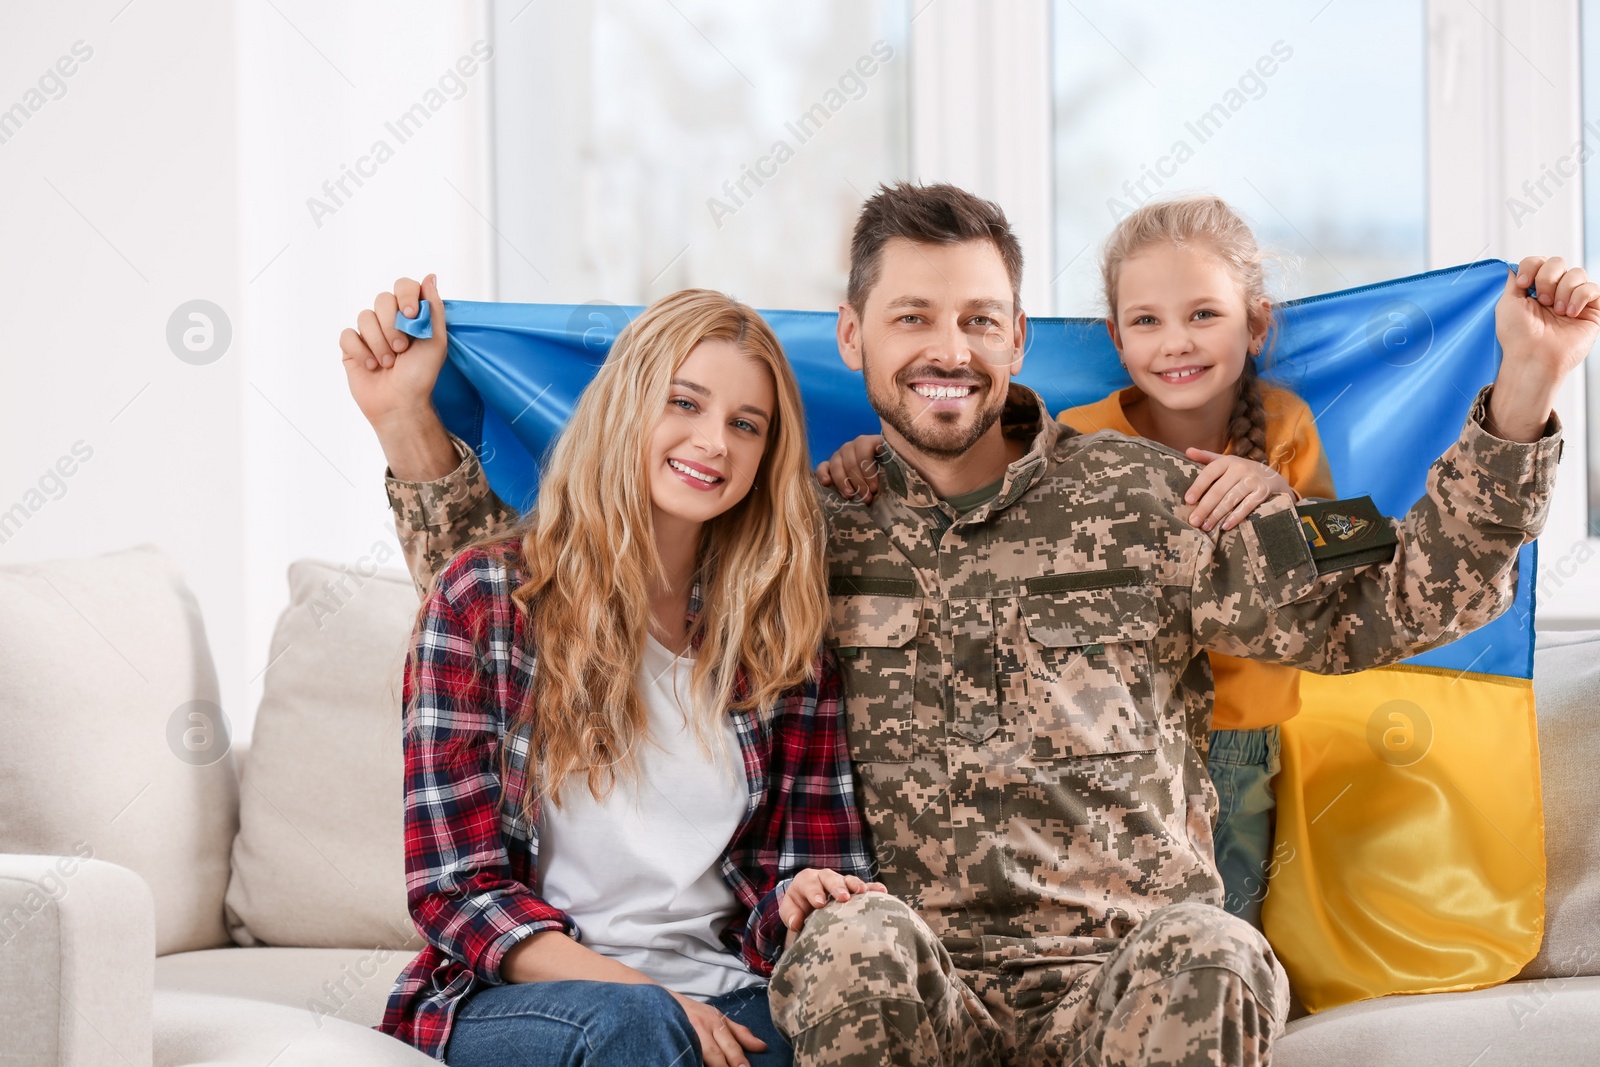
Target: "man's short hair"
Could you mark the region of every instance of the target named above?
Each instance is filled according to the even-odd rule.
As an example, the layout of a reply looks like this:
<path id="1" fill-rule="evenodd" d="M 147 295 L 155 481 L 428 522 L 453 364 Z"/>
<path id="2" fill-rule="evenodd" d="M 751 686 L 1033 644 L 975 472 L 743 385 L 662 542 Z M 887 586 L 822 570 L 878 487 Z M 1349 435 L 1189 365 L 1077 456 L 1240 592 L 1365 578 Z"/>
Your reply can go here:
<path id="1" fill-rule="evenodd" d="M 847 299 L 858 316 L 863 314 L 867 294 L 879 279 L 882 248 L 891 238 L 900 237 L 919 243 L 951 244 L 980 239 L 992 241 L 1004 262 L 1013 292 L 1014 309 L 1020 310 L 1020 288 L 1023 260 L 1019 242 L 999 205 L 947 183 L 920 185 L 900 182 L 881 186 L 864 204 L 853 232 Z"/>

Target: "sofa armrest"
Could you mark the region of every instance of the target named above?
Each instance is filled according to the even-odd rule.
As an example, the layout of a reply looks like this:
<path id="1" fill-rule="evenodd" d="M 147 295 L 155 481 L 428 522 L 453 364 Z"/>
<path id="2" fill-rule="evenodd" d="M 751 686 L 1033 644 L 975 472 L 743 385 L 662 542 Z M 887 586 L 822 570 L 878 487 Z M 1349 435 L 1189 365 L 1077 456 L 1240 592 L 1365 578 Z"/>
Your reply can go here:
<path id="1" fill-rule="evenodd" d="M 69 856 L 0 854 L 0 1033 L 5 1034 L 6 1063 L 38 1067 L 148 1067 L 152 1062 L 152 1023 L 155 939 L 153 898 L 145 881 L 131 870 L 105 861 Z"/>

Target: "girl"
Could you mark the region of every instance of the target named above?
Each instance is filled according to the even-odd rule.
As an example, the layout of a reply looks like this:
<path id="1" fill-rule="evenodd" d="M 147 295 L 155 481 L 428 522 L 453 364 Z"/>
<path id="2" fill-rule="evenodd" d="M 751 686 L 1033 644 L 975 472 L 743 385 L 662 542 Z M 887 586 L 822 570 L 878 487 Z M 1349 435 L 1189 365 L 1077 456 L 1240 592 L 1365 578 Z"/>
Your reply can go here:
<path id="1" fill-rule="evenodd" d="M 440 572 L 421 609 L 405 674 L 406 863 L 410 912 L 429 944 L 401 974 L 379 1028 L 459 1067 L 516 1062 L 527 1065 L 702 1062 L 714 1066 L 789 1063 L 788 1046 L 770 1023 L 764 982 L 786 938 L 816 906 L 883 887 L 869 881 L 869 854 L 853 794 L 836 664 L 821 646 L 827 611 L 822 518 L 809 483 L 800 393 L 775 335 L 753 310 L 719 293 L 690 289 L 657 301 L 623 331 L 545 463 L 537 505 L 507 535 L 472 542 Z M 426 292 L 439 322 L 443 308 L 430 278 Z"/>
<path id="2" fill-rule="evenodd" d="M 1185 497 L 1195 526 L 1231 530 L 1272 494 L 1333 498 L 1332 478 L 1308 407 L 1290 392 L 1260 384 L 1257 366 L 1273 319 L 1259 249 L 1246 223 L 1220 199 L 1208 195 L 1148 203 L 1118 223 L 1105 248 L 1102 265 L 1108 331 L 1133 384 L 1095 403 L 1063 411 L 1057 419 L 1083 433 L 1108 430 L 1149 438 L 1206 465 Z M 1299 673 L 1293 669 L 1212 654 L 1216 696 L 1207 764 L 1220 799 L 1214 843 L 1228 910 L 1258 926 L 1271 858 L 1275 801 L 1270 779 L 1279 771 L 1278 725 L 1299 711 Z M 818 479 L 853 497 L 870 498 L 877 488 L 875 454 L 882 438 L 859 437 L 818 468 Z"/>

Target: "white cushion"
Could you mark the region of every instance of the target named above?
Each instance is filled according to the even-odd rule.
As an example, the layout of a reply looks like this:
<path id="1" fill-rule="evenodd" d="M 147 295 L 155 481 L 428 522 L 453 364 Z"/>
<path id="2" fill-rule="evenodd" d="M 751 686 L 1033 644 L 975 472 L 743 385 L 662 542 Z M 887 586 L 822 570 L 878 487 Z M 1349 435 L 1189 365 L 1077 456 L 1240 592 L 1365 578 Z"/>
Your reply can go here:
<path id="1" fill-rule="evenodd" d="M 1594 1063 L 1600 1030 L 1600 976 L 1527 982 L 1517 981 L 1471 992 L 1394 996 L 1347 1005 L 1295 1021 L 1274 1047 L 1273 1067 L 1505 1067 L 1509 1065 L 1552 1067 Z"/>
<path id="2" fill-rule="evenodd" d="M 218 687 L 198 605 L 173 561 L 153 545 L 93 557 L 0 567 L 0 733 L 0 852 L 92 856 L 130 869 L 142 877 L 153 893 L 157 954 L 227 944 L 222 905 L 228 878 L 229 845 L 237 825 L 238 788 L 223 731 L 216 726 Z"/>
<path id="3" fill-rule="evenodd" d="M 416 954 L 410 951 L 384 948 L 358 949 L 235 947 L 167 955 L 155 962 L 155 987 L 158 992 L 199 993 L 262 1001 L 303 1010 L 324 1020 L 334 1018 L 359 1026 L 372 1027 L 381 1021 L 387 999 L 400 973 Z"/>
<path id="4" fill-rule="evenodd" d="M 1576 975 L 1600 975 L 1600 773 L 1600 729 L 1600 631 L 1539 633 L 1534 664 L 1547 861 L 1546 928 L 1540 951 L 1518 976 L 1524 978 L 1564 978 Z"/>
<path id="5" fill-rule="evenodd" d="M 154 1067 L 265 1067 L 439 1067 L 439 1062 L 413 1047 L 386 1034 L 341 1020 L 321 1017 L 303 1009 L 266 1002 L 204 993 L 157 990 L 154 1001 Z"/>
<path id="6" fill-rule="evenodd" d="M 419 948 L 423 945 L 407 911 L 404 872 L 401 684 L 406 648 L 419 604 L 413 584 L 404 570 L 353 567 L 302 559 L 289 567 L 290 602 L 276 626 L 261 700 L 240 785 L 240 830 L 233 847 L 233 871 L 226 898 L 229 929 L 237 943 L 304 947 Z"/>

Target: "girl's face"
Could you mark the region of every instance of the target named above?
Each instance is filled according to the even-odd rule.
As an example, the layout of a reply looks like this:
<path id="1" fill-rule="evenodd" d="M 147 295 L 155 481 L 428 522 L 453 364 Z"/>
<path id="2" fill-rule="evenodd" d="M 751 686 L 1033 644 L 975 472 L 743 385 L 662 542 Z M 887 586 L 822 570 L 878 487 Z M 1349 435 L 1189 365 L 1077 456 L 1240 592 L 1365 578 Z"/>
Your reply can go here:
<path id="1" fill-rule="evenodd" d="M 1249 350 L 1264 339 L 1269 320 L 1263 312 L 1258 328 L 1252 330 L 1239 284 L 1224 263 L 1204 249 L 1162 243 L 1147 247 L 1124 260 L 1117 281 L 1117 306 L 1107 327 L 1135 385 L 1153 402 L 1168 409 L 1190 411 L 1217 407 L 1230 411 Z"/>
<path id="2" fill-rule="evenodd" d="M 674 374 L 667 401 L 647 447 L 651 498 L 656 514 L 692 523 L 705 523 L 735 506 L 750 490 L 765 450 L 775 408 L 775 388 L 768 368 L 727 341 L 705 341 L 696 346 Z"/>

